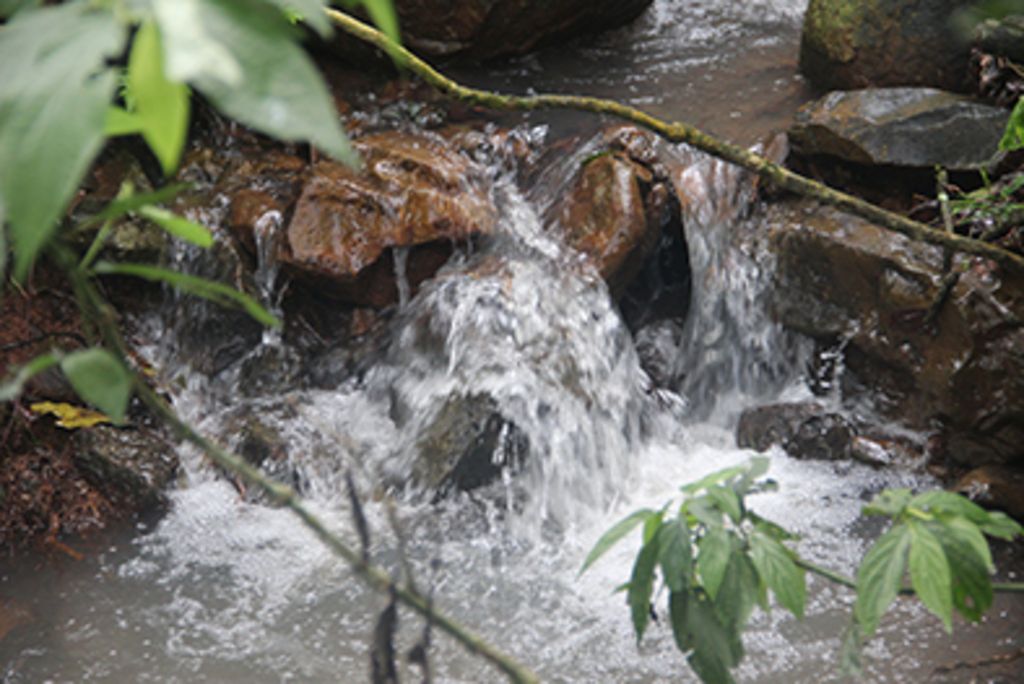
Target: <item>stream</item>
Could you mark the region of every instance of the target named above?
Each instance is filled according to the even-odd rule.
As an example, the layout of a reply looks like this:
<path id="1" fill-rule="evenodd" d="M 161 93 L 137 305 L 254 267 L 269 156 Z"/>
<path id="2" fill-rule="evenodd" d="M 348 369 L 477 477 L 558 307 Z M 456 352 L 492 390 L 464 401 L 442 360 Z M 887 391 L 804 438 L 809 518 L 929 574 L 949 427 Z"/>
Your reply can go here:
<path id="1" fill-rule="evenodd" d="M 345 539 L 357 544 L 344 480 L 351 470 L 369 522 L 372 559 L 395 573 L 408 572 L 442 609 L 550 682 L 696 682 L 664 619 L 653 624 L 637 647 L 624 595 L 613 590 L 628 579 L 639 539 L 630 536 L 580 578 L 582 559 L 604 531 L 638 507 L 660 507 L 702 475 L 747 461 L 754 452 L 736 448 L 734 428 L 742 409 L 771 401 L 810 398 L 803 376 L 813 346 L 786 333 L 768 319 L 761 302 L 772 263 L 758 240 L 757 213 L 745 211 L 750 194 L 737 170 L 680 148 L 710 191 L 683 214 L 693 280 L 693 302 L 684 329 L 668 330 L 653 323 L 631 334 L 599 274 L 542 229 L 542 215 L 556 188 L 523 189 L 506 177 L 494 183 L 500 235 L 479 251 L 454 255 L 439 276 L 402 302 L 390 321 L 387 340 L 371 368 L 335 387 L 252 398 L 239 394 L 237 373 L 211 378 L 192 372 L 170 344 L 155 344 L 147 353 L 169 374 L 188 378 L 174 399 L 177 410 L 203 430 L 230 440 L 231 417 L 242 405 L 273 425 L 289 444 L 289 472 L 318 514 Z M 29 557 L 0 565 L 0 595 L 30 604 L 34 618 L 0 642 L 3 682 L 367 682 L 374 624 L 387 601 L 367 588 L 289 512 L 247 499 L 194 452 L 184 448 L 182 474 L 166 516 L 108 534 L 95 558 L 44 565 Z M 810 94 L 796 73 L 802 0 L 659 0 L 630 27 L 500 64 L 451 72 L 467 84 L 514 92 L 565 92 L 613 98 L 747 145 L 784 126 Z M 780 490 L 751 499 L 755 512 L 803 536 L 796 548 L 805 558 L 851 577 L 862 554 L 882 531 L 882 520 L 860 516 L 862 505 L 884 488 L 938 486 L 924 471 L 876 470 L 856 462 L 800 462 L 773 448 L 770 473 Z M 518 474 L 438 502 L 410 489 L 392 505 L 377 493 L 379 480 L 408 473 L 416 440 L 448 396 L 485 392 L 529 440 L 531 458 Z M 1024 640 L 1024 602 L 1001 596 L 980 626 L 956 621 L 954 635 L 945 635 L 939 620 L 912 601 L 898 602 L 864 652 L 868 682 L 969 681 L 970 672 L 930 680 L 936 667 L 1019 650 Z M 845 681 L 836 669 L 839 646 L 853 603 L 853 593 L 811 575 L 806 615 L 802 623 L 780 608 L 755 613 L 743 640 L 747 656 L 735 674 L 740 682 L 789 683 Z M 430 633 L 429 665 L 435 682 L 501 682 L 501 675 L 436 629 Z M 592 125 L 584 116 L 561 114 L 514 115 L 525 128 L 545 127 L 548 143 Z M 641 354 L 654 354 L 682 374 L 678 388 L 656 390 L 641 365 Z M 403 609 L 396 644 L 403 655 L 423 637 L 424 621 Z M 264 261 L 258 273 L 274 306 L 274 264 Z M 401 680 L 420 681 L 420 669 L 401 659 Z M 268 333 L 256 353 L 281 347 L 280 338 Z M 155 322 L 154 340 L 174 324 Z"/>

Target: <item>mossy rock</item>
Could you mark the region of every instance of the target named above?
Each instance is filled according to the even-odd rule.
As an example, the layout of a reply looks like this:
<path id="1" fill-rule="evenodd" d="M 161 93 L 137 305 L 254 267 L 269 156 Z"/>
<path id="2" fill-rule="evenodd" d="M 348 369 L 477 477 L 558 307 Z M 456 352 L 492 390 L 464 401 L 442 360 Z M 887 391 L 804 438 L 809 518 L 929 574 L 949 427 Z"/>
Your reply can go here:
<path id="1" fill-rule="evenodd" d="M 827 89 L 854 89 L 870 87 L 909 85 L 932 86 L 956 92 L 967 92 L 971 89 L 969 65 L 969 36 L 961 33 L 953 20 L 958 12 L 977 3 L 964 0 L 810 0 L 804 23 L 800 54 L 800 70 L 814 85 Z"/>

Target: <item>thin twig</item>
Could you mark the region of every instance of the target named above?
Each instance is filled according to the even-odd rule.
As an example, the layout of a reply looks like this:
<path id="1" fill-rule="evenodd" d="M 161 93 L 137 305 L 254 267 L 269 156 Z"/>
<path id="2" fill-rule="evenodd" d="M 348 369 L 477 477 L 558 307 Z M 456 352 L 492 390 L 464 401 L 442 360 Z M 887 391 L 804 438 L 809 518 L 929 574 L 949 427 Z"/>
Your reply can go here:
<path id="1" fill-rule="evenodd" d="M 338 10 L 324 9 L 332 22 L 347 33 L 399 57 L 399 64 L 421 78 L 441 93 L 457 100 L 495 110 L 571 109 L 599 114 L 607 114 L 645 127 L 671 143 L 685 143 L 757 174 L 785 190 L 814 199 L 865 219 L 913 239 L 988 258 L 1009 270 L 1024 274 L 1024 258 L 1000 247 L 954 234 L 942 232 L 806 178 L 739 147 L 727 143 L 682 122 L 667 123 L 636 109 L 613 101 L 591 97 L 560 95 L 512 96 L 464 87 L 442 75 L 425 62 L 369 26 Z"/>

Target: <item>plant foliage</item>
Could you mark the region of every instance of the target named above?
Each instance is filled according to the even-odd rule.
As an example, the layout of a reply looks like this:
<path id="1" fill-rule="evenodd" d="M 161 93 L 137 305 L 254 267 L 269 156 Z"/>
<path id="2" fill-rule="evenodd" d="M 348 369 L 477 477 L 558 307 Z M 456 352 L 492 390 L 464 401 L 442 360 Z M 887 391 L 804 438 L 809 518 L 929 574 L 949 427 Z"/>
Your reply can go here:
<path id="1" fill-rule="evenodd" d="M 763 478 L 770 461 L 758 456 L 745 465 L 722 470 L 681 488 L 683 496 L 674 516 L 648 509 L 635 512 L 604 533 L 586 558 L 581 573 L 640 524 L 644 526 L 643 542 L 627 585 L 633 624 L 639 642 L 649 623 L 658 576 L 668 593 L 668 614 L 676 644 L 703 681 L 713 684 L 734 682 L 731 672 L 743 658 L 742 632 L 756 606 L 768 611 L 772 594 L 776 603 L 802 620 L 807 601 L 806 569 L 833 579 L 837 576 L 804 561 L 785 544 L 798 538 L 747 509 L 746 496 L 775 489 L 775 482 Z M 842 641 L 840 665 L 849 671 L 860 668 L 860 645 L 874 634 L 883 615 L 902 591 L 909 569 L 910 589 L 950 632 L 954 610 L 975 621 L 992 605 L 993 593 L 990 575 L 994 568 L 985 534 L 1008 539 L 1022 532 L 1020 525 L 1001 513 L 987 511 L 958 495 L 941 490 L 914 496 L 908 489 L 881 492 L 863 511 L 867 515 L 889 515 L 894 522 L 865 555 L 856 576 L 857 598 L 851 622 Z"/>

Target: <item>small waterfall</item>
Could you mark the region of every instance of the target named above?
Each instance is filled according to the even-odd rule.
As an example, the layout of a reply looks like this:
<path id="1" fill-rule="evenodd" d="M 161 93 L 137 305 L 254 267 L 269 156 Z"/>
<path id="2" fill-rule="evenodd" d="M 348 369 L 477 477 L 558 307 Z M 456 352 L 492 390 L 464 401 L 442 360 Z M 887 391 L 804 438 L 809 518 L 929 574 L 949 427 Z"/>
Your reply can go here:
<path id="1" fill-rule="evenodd" d="M 404 308 L 383 364 L 373 369 L 365 382 L 370 395 L 387 396 L 402 435 L 393 457 L 381 466 L 392 474 L 409 470 L 418 437 L 450 397 L 482 393 L 494 400 L 497 412 L 524 433 L 529 441 L 530 461 L 521 486 L 531 500 L 530 508 L 541 517 L 566 515 L 568 507 L 606 502 L 623 480 L 640 435 L 648 381 L 640 368 L 630 336 L 619 316 L 603 281 L 593 269 L 541 231 L 538 215 L 510 184 L 500 186 L 502 231 L 482 253 L 454 261 Z"/>

